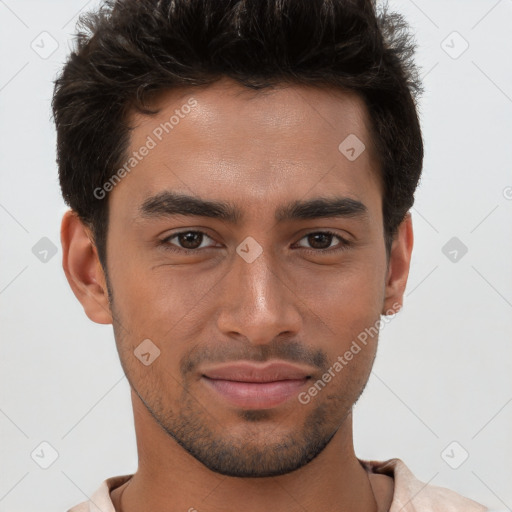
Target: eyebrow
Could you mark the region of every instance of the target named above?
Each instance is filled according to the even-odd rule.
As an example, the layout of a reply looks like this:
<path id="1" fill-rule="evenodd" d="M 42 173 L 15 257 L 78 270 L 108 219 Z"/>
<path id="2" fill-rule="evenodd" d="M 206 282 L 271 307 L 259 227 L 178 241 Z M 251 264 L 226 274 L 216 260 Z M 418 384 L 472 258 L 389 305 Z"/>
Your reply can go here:
<path id="1" fill-rule="evenodd" d="M 214 218 L 234 224 L 241 222 L 243 215 L 242 211 L 231 203 L 204 199 L 180 193 L 164 191 L 145 200 L 139 209 L 139 217 L 147 219 L 174 216 L 178 215 Z M 280 223 L 295 220 L 304 220 L 320 218 L 368 218 L 368 209 L 361 201 L 347 197 L 339 196 L 326 198 L 322 197 L 305 200 L 297 200 L 277 208 L 275 214 L 275 222 Z"/>

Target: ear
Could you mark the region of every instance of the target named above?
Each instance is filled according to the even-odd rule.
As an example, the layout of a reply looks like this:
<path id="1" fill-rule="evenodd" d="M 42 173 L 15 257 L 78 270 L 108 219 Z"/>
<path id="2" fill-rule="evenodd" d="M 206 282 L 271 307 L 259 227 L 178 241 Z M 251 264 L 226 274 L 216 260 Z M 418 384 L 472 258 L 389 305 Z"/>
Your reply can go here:
<path id="1" fill-rule="evenodd" d="M 403 304 L 403 296 L 407 282 L 408 277 L 413 246 L 413 235 L 412 220 L 410 212 L 408 212 L 398 228 L 397 233 L 392 243 L 389 259 L 388 270 L 385 285 L 385 296 L 382 315 L 390 315 L 400 310 Z"/>
<path id="2" fill-rule="evenodd" d="M 86 314 L 92 321 L 102 324 L 112 324 L 112 318 L 108 298 L 105 276 L 97 252 L 90 229 L 86 227 L 73 210 L 69 210 L 64 214 L 61 225 L 61 240 L 63 256 L 62 264 L 67 279 L 75 295 L 82 305 Z"/>

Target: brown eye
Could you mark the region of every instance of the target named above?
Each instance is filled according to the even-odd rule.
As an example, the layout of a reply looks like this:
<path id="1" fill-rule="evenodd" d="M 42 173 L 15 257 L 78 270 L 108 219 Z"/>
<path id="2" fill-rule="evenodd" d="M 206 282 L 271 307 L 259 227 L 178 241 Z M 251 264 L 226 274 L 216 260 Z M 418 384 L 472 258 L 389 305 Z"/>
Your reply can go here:
<path id="1" fill-rule="evenodd" d="M 161 244 L 167 249 L 178 252 L 196 252 L 200 249 L 209 247 L 203 245 L 205 238 L 212 240 L 207 234 L 201 231 L 191 230 L 176 233 L 162 240 Z M 176 239 L 176 242 L 170 242 L 175 239 Z"/>
<path id="2" fill-rule="evenodd" d="M 186 233 L 181 233 L 177 235 L 177 239 L 184 248 L 189 249 L 196 249 L 200 247 L 203 236 L 202 233 L 194 232 L 184 232 Z"/>
<path id="3" fill-rule="evenodd" d="M 306 249 L 311 248 L 321 253 L 322 251 L 327 252 L 334 252 L 346 248 L 350 243 L 338 234 L 328 231 L 319 231 L 310 233 L 305 236 L 300 240 L 307 240 L 310 247 L 300 246 Z M 334 237 L 340 241 L 333 246 L 331 246 Z"/>
<path id="4" fill-rule="evenodd" d="M 328 249 L 332 242 L 333 236 L 325 233 L 315 233 L 307 235 L 308 242 L 313 248 L 318 249 Z"/>

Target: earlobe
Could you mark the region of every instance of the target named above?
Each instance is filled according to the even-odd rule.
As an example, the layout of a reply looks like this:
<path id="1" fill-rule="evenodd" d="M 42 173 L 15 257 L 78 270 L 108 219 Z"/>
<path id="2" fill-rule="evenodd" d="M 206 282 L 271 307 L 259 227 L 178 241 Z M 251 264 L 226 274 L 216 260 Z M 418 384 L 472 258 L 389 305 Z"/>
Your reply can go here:
<path id="1" fill-rule="evenodd" d="M 105 276 L 97 254 L 89 228 L 85 226 L 74 211 L 70 210 L 64 214 L 61 225 L 61 241 L 63 253 L 62 265 L 67 279 L 75 295 L 82 305 L 86 314 L 92 321 L 102 324 L 112 324 L 112 317 L 109 305 Z"/>
<path id="2" fill-rule="evenodd" d="M 385 286 L 385 297 L 382 315 L 391 315 L 401 309 L 403 302 L 403 297 L 408 278 L 414 239 L 413 234 L 412 219 L 409 211 L 400 225 L 396 236 L 392 244 Z"/>

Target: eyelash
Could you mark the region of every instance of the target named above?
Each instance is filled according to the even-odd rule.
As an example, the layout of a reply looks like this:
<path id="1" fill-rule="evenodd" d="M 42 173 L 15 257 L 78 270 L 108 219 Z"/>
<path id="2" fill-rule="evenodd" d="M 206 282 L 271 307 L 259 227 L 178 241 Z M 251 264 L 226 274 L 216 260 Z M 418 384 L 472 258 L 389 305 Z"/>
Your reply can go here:
<path id="1" fill-rule="evenodd" d="M 351 242 L 342 237 L 338 234 L 328 230 L 323 230 L 321 231 L 312 231 L 304 235 L 300 240 L 314 234 L 322 234 L 332 236 L 339 239 L 340 243 L 335 248 L 327 249 L 316 249 L 300 248 L 308 253 L 321 254 L 323 253 L 334 254 L 345 250 L 351 246 Z M 211 238 L 208 234 L 200 230 L 187 230 L 175 233 L 161 240 L 161 244 L 165 250 L 186 255 L 191 254 L 196 254 L 202 249 L 188 249 L 175 247 L 169 243 L 170 240 L 182 234 L 191 233 L 195 233 L 204 235 L 209 238 Z M 203 248 L 204 250 L 209 248 Z"/>

